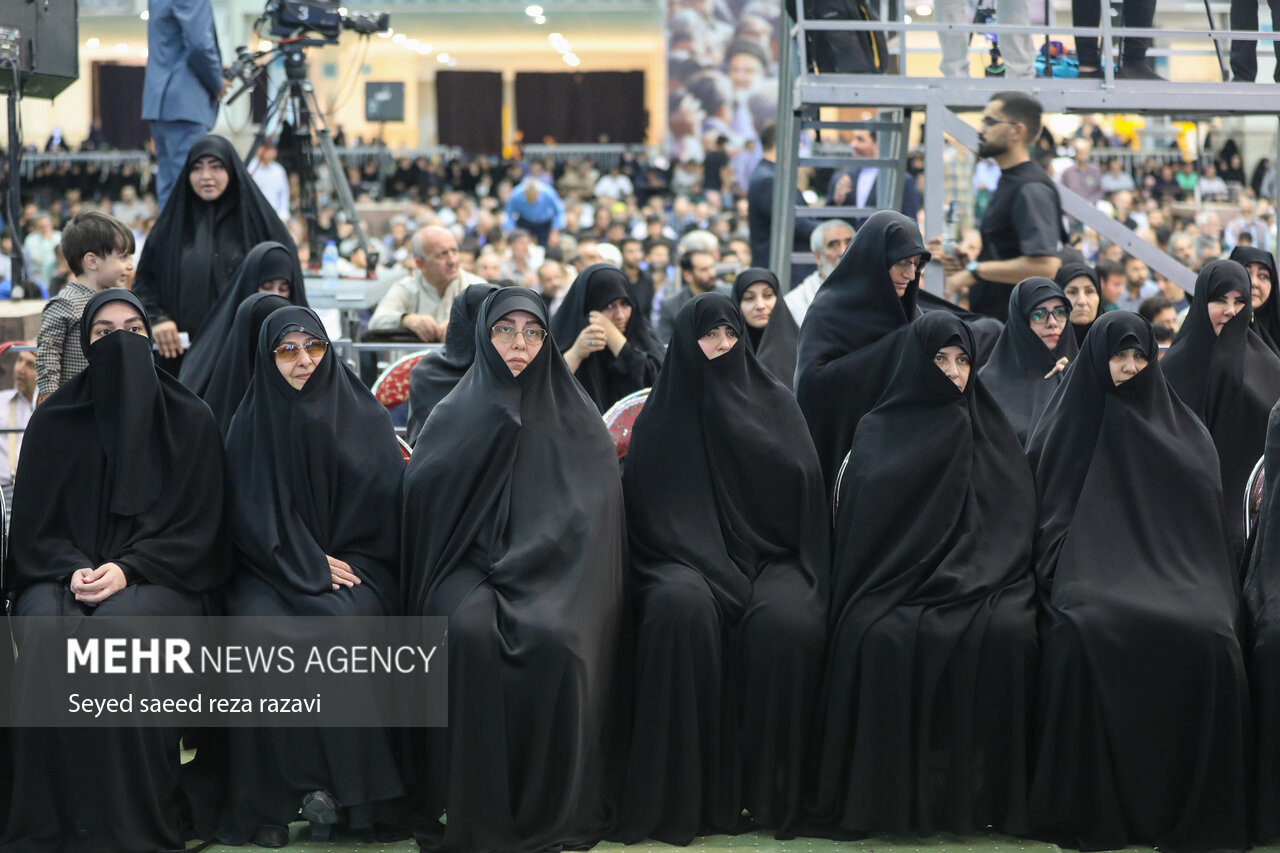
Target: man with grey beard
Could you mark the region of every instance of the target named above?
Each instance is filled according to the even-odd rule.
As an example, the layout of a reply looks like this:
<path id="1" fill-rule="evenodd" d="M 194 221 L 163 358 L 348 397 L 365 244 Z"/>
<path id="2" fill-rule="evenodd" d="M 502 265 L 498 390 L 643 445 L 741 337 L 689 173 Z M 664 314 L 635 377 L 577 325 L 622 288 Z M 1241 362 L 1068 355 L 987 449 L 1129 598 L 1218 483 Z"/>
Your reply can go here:
<path id="1" fill-rule="evenodd" d="M 819 268 L 811 273 L 785 296 L 786 304 L 797 324 L 801 323 L 821 284 L 835 268 L 843 254 L 854 238 L 854 229 L 847 221 L 829 218 L 816 227 L 810 235 L 810 247 Z"/>

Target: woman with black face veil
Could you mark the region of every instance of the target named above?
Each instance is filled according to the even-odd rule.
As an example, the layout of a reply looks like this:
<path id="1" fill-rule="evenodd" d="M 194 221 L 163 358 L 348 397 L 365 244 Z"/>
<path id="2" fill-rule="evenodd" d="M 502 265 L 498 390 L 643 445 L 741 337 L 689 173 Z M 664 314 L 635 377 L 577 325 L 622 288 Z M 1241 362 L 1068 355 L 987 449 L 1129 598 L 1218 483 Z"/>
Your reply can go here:
<path id="1" fill-rule="evenodd" d="M 1252 638 L 1251 669 L 1253 708 L 1256 722 L 1258 763 L 1256 804 L 1252 811 L 1254 826 L 1253 840 L 1258 844 L 1267 844 L 1280 835 L 1280 489 L 1273 485 L 1265 486 L 1244 591 Z M 1265 451 L 1265 467 L 1270 472 L 1280 471 L 1280 404 L 1270 414 Z"/>
<path id="2" fill-rule="evenodd" d="M 1078 263 L 1072 263 L 1061 266 L 1054 276 L 1054 280 L 1062 289 L 1071 307 L 1070 322 L 1078 346 L 1082 345 L 1090 327 L 1102 313 L 1100 283 L 1096 270 L 1090 265 Z"/>
<path id="3" fill-rule="evenodd" d="M 503 288 L 488 296 L 476 319 L 476 360 L 453 391 L 436 406 L 421 432 L 404 480 L 403 571 L 408 613 L 448 618 L 449 728 L 419 730 L 411 754 L 414 832 L 423 850 L 534 852 L 551 848 L 586 849 L 602 838 L 614 823 L 618 742 L 627 715 L 621 702 L 632 675 L 623 655 L 625 519 L 615 451 L 597 408 L 570 375 L 553 336 L 546 336 L 546 307 L 538 295 L 521 288 Z"/>
<path id="4" fill-rule="evenodd" d="M 286 228 L 260 191 L 230 142 L 221 136 L 207 135 L 191 146 L 183 172 L 185 178 L 177 181 L 143 248 L 133 287 L 153 320 L 160 366 L 176 375 L 183 351 L 177 333 L 187 331 L 193 343 L 197 341 L 212 307 L 251 248 L 267 240 L 283 244 L 296 258 L 296 248 Z"/>
<path id="5" fill-rule="evenodd" d="M 837 487 L 829 647 L 819 706 L 815 833 L 842 838 L 877 832 L 926 834 L 940 830 L 964 833 L 991 826 L 1013 835 L 1026 831 L 1025 789 L 1029 774 L 1029 729 L 1037 663 L 1034 587 L 1030 569 L 1035 503 L 1031 472 L 1008 422 L 970 363 L 976 345 L 967 324 L 944 312 L 931 312 L 912 323 L 886 392 L 858 424 L 849 455 L 849 467 Z M 905 436 L 921 437 L 909 446 L 902 444 Z"/>
<path id="6" fill-rule="evenodd" d="M 804 320 L 799 337 L 795 393 L 810 429 L 823 471 L 828 495 L 833 488 L 837 471 L 848 450 L 859 419 L 877 402 L 893 369 L 906 328 L 918 314 L 917 301 L 920 271 L 930 258 L 915 222 L 894 211 L 881 211 L 870 217 L 818 292 Z"/>
<path id="7" fill-rule="evenodd" d="M 1067 847 L 1093 851 L 1142 844 L 1169 851 L 1243 850 L 1248 847 L 1246 781 L 1249 716 L 1244 667 L 1236 630 L 1240 604 L 1215 448 L 1205 428 L 1165 381 L 1151 324 L 1137 314 L 1116 311 L 1105 314 L 1092 326 L 1082 351 L 1035 427 L 1028 448 L 1039 504 L 1034 564 L 1041 604 L 1041 661 L 1037 764 L 1030 799 L 1033 833 Z"/>
<path id="8" fill-rule="evenodd" d="M 194 343 L 184 358 L 178 375 L 183 384 L 205 399 L 215 367 L 225 352 L 235 317 L 240 306 L 251 296 L 260 292 L 276 293 L 292 304 L 307 307 L 301 268 L 292 250 L 276 242 L 263 242 L 254 247 L 237 269 L 230 282 L 212 306 L 202 328 L 202 342 Z"/>
<path id="9" fill-rule="evenodd" d="M 1011 292 L 1009 304 L 1009 320 L 1004 327 L 988 362 L 981 370 L 982 381 L 1010 421 L 1020 442 L 1024 445 L 1033 426 L 1061 381 L 1066 365 L 1077 356 L 1078 349 L 1074 334 L 1068 329 L 1071 307 L 1061 288 L 1051 278 L 1033 277 L 1020 282 Z"/>
<path id="10" fill-rule="evenodd" d="M 803 754 L 825 641 L 825 599 L 829 557 L 826 504 L 817 457 L 793 395 L 761 366 L 741 337 L 745 321 L 725 295 L 706 292 L 681 307 L 662 372 L 635 425 L 624 480 L 638 612 L 634 723 L 617 839 L 629 843 L 647 838 L 686 845 L 698 834 L 742 831 L 754 825 L 788 832 L 796 817 L 803 775 Z"/>
<path id="11" fill-rule="evenodd" d="M 64 634 L 92 631 L 93 620 L 141 616 L 201 616 L 207 612 L 206 596 L 227 578 L 228 562 L 222 552 L 223 456 L 215 423 L 205 405 L 178 382 L 154 367 L 147 314 L 133 293 L 115 288 L 97 293 L 86 306 L 80 341 L 90 366 L 38 407 L 25 438 L 23 468 L 16 482 L 7 581 L 15 616 L 61 617 L 57 637 L 19 632 L 14 694 L 18 697 L 44 677 L 44 665 L 65 660 Z M 181 849 L 178 782 L 180 730 L 140 726 L 136 728 L 75 729 L 40 728 L 11 730 L 18 780 L 1 849 L 9 851 L 152 851 Z"/>
<path id="12" fill-rule="evenodd" d="M 1280 356 L 1280 297 L 1273 293 L 1278 283 L 1276 262 L 1272 253 L 1250 246 L 1236 246 L 1228 258 L 1245 267 L 1250 277 L 1251 286 L 1252 328 L 1272 352 Z"/>
<path id="13" fill-rule="evenodd" d="M 309 309 L 291 305 L 273 312 L 260 330 L 253 381 L 231 423 L 227 441 L 230 494 L 227 526 L 240 569 L 226 594 L 227 612 L 234 616 L 376 616 L 398 614 L 399 489 L 404 466 L 389 415 L 343 361 L 331 352 L 320 319 Z M 392 822 L 403 789 L 385 729 L 237 729 L 229 731 L 228 795 L 220 837 L 230 842 L 288 840 L 287 824 L 301 812 L 312 824 L 313 835 L 327 835 L 335 824 L 371 837 L 375 824 Z"/>
<path id="14" fill-rule="evenodd" d="M 775 275 L 766 268 L 749 268 L 736 276 L 732 290 L 732 299 L 745 320 L 746 343 L 755 354 L 758 362 L 790 390 L 794 380 L 799 329 L 785 301 L 781 299 L 781 289 Z"/>
<path id="15" fill-rule="evenodd" d="M 240 304 L 214 364 L 203 397 L 213 412 L 224 440 L 232 419 L 251 383 L 257 358 L 258 339 L 260 328 L 271 313 L 290 304 L 288 300 L 274 292 L 259 292 L 251 295 Z"/>
<path id="16" fill-rule="evenodd" d="M 552 321 L 551 333 L 563 348 L 563 360 L 601 412 L 626 395 L 652 385 L 661 367 L 664 350 L 651 331 L 644 311 L 634 311 L 627 278 L 617 267 L 603 263 L 589 266 L 578 275 Z"/>
<path id="17" fill-rule="evenodd" d="M 1243 499 L 1246 482 L 1264 448 L 1267 419 L 1280 394 L 1280 360 L 1250 327 L 1250 279 L 1243 266 L 1231 260 L 1217 260 L 1207 264 L 1199 273 L 1188 314 L 1178 335 L 1160 365 L 1170 385 L 1208 428 L 1217 449 L 1230 532 L 1238 548 L 1243 542 Z"/>
<path id="18" fill-rule="evenodd" d="M 456 386 L 473 362 L 475 355 L 475 328 L 478 311 L 484 300 L 497 286 L 487 284 L 468 285 L 453 302 L 443 351 L 428 353 L 410 370 L 409 414 L 406 433 L 407 441 L 413 446 L 423 425 L 436 405 Z"/>

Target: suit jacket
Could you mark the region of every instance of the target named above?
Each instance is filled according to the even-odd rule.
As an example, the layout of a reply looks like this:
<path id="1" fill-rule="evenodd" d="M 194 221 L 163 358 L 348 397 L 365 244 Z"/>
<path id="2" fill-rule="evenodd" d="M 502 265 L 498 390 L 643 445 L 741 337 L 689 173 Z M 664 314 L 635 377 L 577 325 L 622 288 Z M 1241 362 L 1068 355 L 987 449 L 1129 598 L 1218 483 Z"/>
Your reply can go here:
<path id="1" fill-rule="evenodd" d="M 223 87 L 222 64 L 210 0 L 149 0 L 148 51 L 143 95 L 142 118 L 147 120 L 191 121 L 210 129 L 214 125 L 218 108 L 217 96 Z"/>
<path id="2" fill-rule="evenodd" d="M 674 295 L 663 300 L 660 305 L 659 323 L 657 331 L 659 339 L 665 344 L 669 343 L 674 331 L 675 319 L 681 307 L 693 298 L 693 294 L 689 286 L 685 285 Z"/>
<path id="3" fill-rule="evenodd" d="M 922 204 L 921 197 L 913 176 L 904 174 L 903 200 L 900 212 L 912 220 L 916 219 Z M 846 174 L 850 176 L 853 188 L 853 196 L 845 199 L 845 206 L 856 206 L 856 197 L 858 178 L 861 168 L 839 171 L 831 176 L 825 201 L 829 205 L 835 205 L 834 192 L 836 183 L 841 176 Z M 879 184 L 878 175 L 872 184 L 866 200 L 865 207 L 878 207 L 877 199 Z M 855 229 L 861 228 L 868 217 L 860 217 L 850 221 Z"/>
<path id="4" fill-rule="evenodd" d="M 749 238 L 753 263 L 761 267 L 767 267 L 769 263 L 774 184 L 776 167 L 773 161 L 761 160 L 751 174 L 747 190 Z M 796 218 L 795 223 L 795 237 L 793 251 L 810 252 L 809 241 L 810 235 L 818 223 L 812 219 Z M 796 196 L 796 205 L 807 205 L 798 190 Z"/>

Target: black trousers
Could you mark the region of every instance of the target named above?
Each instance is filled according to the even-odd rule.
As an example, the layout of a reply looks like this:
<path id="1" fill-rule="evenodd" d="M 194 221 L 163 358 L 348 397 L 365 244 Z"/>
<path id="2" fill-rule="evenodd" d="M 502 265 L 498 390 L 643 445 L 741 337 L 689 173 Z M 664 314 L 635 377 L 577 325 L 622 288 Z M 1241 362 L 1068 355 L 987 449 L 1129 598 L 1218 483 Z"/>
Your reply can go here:
<path id="1" fill-rule="evenodd" d="M 1255 80 L 1257 72 L 1257 41 L 1235 41 L 1231 42 L 1230 61 L 1233 80 L 1251 82 Z M 1231 0 L 1229 21 L 1231 30 L 1257 31 L 1259 27 L 1258 0 Z M 1267 0 L 1271 10 L 1273 26 L 1280 25 L 1280 0 Z M 1277 59 L 1277 68 L 1275 74 L 1275 80 L 1280 83 L 1280 42 L 1274 42 Z"/>
<path id="2" fill-rule="evenodd" d="M 1123 26 L 1150 28 L 1153 22 L 1157 0 L 1123 0 Z M 1101 21 L 1102 3 L 1098 0 L 1072 0 L 1073 27 L 1098 27 Z M 1076 43 L 1079 66 L 1088 68 L 1101 67 L 1099 39 L 1079 38 Z M 1123 62 L 1129 64 L 1143 63 L 1151 40 L 1143 38 L 1127 38 L 1123 40 L 1122 52 Z"/>
<path id="3" fill-rule="evenodd" d="M 554 224 L 554 220 L 538 223 L 532 222 L 522 217 L 517 217 L 516 227 L 529 231 L 535 242 L 539 245 L 546 247 Z"/>

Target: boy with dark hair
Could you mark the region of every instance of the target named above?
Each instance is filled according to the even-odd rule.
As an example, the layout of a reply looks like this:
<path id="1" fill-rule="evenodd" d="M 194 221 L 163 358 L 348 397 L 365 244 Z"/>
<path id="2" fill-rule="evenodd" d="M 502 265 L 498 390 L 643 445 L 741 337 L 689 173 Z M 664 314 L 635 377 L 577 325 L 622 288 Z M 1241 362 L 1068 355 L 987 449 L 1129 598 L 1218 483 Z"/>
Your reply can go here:
<path id="1" fill-rule="evenodd" d="M 41 327 L 37 340 L 37 386 L 40 402 L 88 366 L 80 342 L 79 329 L 84 307 L 97 291 L 114 287 L 127 287 L 133 268 L 134 238 L 131 230 L 120 220 L 101 212 L 90 211 L 76 215 L 62 232 L 60 247 L 74 280 L 69 280 L 43 308 Z"/>

